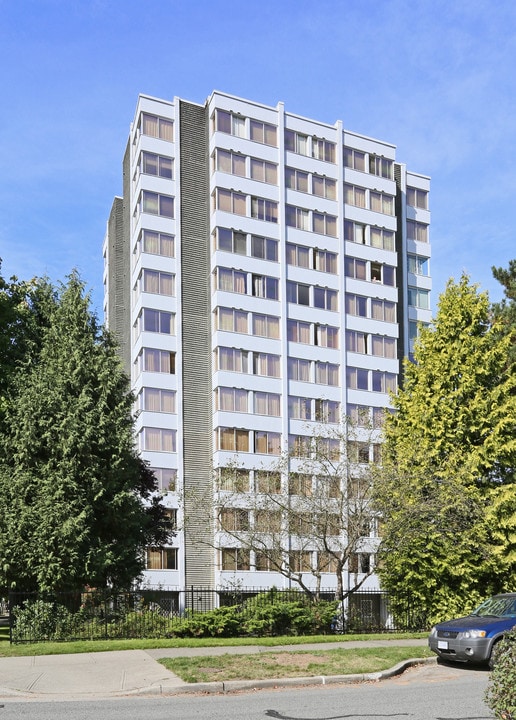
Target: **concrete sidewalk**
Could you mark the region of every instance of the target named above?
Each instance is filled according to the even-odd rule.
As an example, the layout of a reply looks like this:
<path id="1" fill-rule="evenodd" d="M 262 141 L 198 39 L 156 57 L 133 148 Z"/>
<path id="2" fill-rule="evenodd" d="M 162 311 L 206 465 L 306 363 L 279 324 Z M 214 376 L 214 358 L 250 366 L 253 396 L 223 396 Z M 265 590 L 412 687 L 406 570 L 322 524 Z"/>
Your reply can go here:
<path id="1" fill-rule="evenodd" d="M 311 684 L 326 684 L 332 682 L 350 682 L 378 680 L 401 672 L 413 662 L 402 663 L 388 671 L 367 675 L 341 676 L 255 681 L 237 681 L 197 684 L 185 683 L 156 660 L 165 657 L 186 657 L 231 654 L 251 654 L 281 651 L 291 651 L 388 646 L 393 644 L 414 647 L 414 658 L 418 657 L 418 649 L 427 645 L 425 640 L 393 640 L 306 644 L 302 645 L 213 647 L 195 648 L 167 648 L 42 656 L 0 658 L 0 701 L 55 700 L 77 700 L 121 697 L 131 695 L 169 695 L 196 692 L 226 692 L 263 687 L 283 687 Z"/>

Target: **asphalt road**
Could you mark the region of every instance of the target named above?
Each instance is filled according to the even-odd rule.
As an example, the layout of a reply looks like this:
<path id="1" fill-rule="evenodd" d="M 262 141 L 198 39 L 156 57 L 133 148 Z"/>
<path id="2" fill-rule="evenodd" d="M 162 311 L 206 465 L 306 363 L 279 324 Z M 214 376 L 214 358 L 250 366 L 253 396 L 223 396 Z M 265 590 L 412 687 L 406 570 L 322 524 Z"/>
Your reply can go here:
<path id="1" fill-rule="evenodd" d="M 219 720 L 388 720 L 491 720 L 492 716 L 483 702 L 483 696 L 488 678 L 488 671 L 438 665 L 427 665 L 410 669 L 399 677 L 384 681 L 349 685 L 298 688 L 291 690 L 245 692 L 229 695 L 207 695 L 141 698 L 126 698 L 102 701 L 95 700 L 78 702 L 9 702 L 0 708 L 0 720 L 100 720 L 197 720 L 201 719 Z"/>

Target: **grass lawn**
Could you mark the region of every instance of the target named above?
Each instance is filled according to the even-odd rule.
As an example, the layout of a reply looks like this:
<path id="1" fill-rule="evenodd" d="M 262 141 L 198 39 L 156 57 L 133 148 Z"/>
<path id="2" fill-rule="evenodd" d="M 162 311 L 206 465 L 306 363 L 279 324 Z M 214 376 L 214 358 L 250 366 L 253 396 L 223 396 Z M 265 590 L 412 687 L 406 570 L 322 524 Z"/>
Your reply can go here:
<path id="1" fill-rule="evenodd" d="M 391 640 L 394 647 L 397 639 L 426 639 L 428 633 L 419 633 L 340 635 L 302 636 L 291 636 L 256 638 L 205 638 L 201 639 L 191 638 L 136 639 L 124 640 L 89 640 L 66 642 L 43 642 L 35 644 L 10 645 L 8 628 L 0 627 L 0 657 L 28 656 L 111 651 L 118 650 L 193 647 L 254 646 L 274 647 L 280 645 L 296 645 L 306 643 L 319 643 L 328 645 L 332 643 L 356 640 Z M 420 649 L 415 647 L 411 652 L 417 651 L 417 655 L 422 657 Z"/>
<path id="2" fill-rule="evenodd" d="M 279 652 L 267 652 L 250 655 L 235 655 L 209 656 L 189 658 L 163 658 L 158 661 L 186 682 L 209 682 L 213 681 L 275 679 L 294 677 L 324 676 L 369 673 L 387 669 L 404 660 L 415 657 L 420 658 L 434 656 L 427 647 L 394 647 L 351 649 L 340 649 L 313 651 Z"/>

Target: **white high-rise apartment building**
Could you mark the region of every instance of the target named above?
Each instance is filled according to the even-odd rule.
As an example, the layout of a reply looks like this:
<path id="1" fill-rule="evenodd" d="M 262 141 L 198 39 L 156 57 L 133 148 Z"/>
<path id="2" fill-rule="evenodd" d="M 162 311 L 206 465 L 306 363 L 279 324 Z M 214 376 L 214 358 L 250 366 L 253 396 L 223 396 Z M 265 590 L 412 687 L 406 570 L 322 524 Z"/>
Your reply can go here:
<path id="1" fill-rule="evenodd" d="M 166 505 L 177 518 L 179 529 L 169 548 L 148 550 L 147 582 L 173 590 L 189 587 L 285 587 L 286 579 L 261 564 L 255 554 L 224 546 L 208 519 L 213 511 L 215 470 L 238 463 L 242 492 L 257 493 L 267 471 L 277 469 L 280 454 L 305 437 L 316 418 L 337 425 L 344 415 L 355 417 L 364 407 L 373 421 L 390 404 L 389 395 L 399 384 L 403 357 L 410 354 L 418 323 L 430 323 L 428 177 L 408 171 L 396 158 L 394 145 L 346 130 L 340 121 L 330 125 L 286 112 L 282 103 L 273 108 L 215 91 L 204 104 L 139 96 L 123 164 L 123 196 L 114 199 L 104 246 L 105 313 L 109 327 L 116 333 L 137 400 L 137 440 L 142 454 L 156 472 Z M 372 563 L 377 538 L 368 541 Z M 363 587 L 378 586 L 374 574 Z M 329 573 L 325 587 L 331 587 L 336 579 Z"/>

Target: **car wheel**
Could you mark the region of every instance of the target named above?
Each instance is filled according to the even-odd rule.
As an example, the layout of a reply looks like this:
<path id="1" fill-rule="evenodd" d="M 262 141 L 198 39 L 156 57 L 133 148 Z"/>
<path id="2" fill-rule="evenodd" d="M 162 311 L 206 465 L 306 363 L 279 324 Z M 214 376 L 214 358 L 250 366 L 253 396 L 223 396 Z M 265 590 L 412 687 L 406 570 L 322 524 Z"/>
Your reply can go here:
<path id="1" fill-rule="evenodd" d="M 491 671 L 494 667 L 496 663 L 500 640 L 497 640 L 493 645 L 491 651 L 488 661 L 488 666 Z"/>

